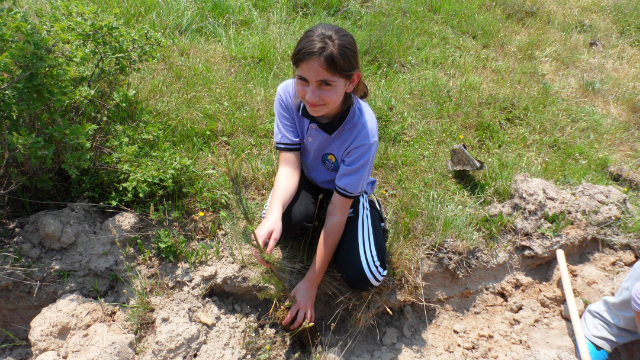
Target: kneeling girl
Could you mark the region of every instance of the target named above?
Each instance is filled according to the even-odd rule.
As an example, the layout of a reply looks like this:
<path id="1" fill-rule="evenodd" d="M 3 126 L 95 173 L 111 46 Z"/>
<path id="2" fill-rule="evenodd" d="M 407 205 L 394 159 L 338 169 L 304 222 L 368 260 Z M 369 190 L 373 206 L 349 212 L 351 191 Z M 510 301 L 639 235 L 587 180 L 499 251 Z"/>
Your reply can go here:
<path id="1" fill-rule="evenodd" d="M 315 322 L 314 306 L 317 289 L 333 255 L 338 269 L 347 284 L 354 289 L 363 291 L 379 285 L 387 274 L 385 225 L 378 201 L 373 197 L 376 181 L 371 175 L 378 144 L 378 129 L 375 115 L 364 100 L 369 92 L 360 72 L 358 50 L 355 40 L 349 32 L 335 25 L 321 24 L 307 30 L 299 40 L 291 56 L 296 78 L 285 81 L 278 87 L 275 102 L 275 122 L 274 137 L 279 156 L 278 170 L 262 221 L 256 231 L 259 242 L 270 254 L 281 238 L 296 238 L 312 228 L 319 199 L 330 199 L 323 228 L 320 235 L 315 257 L 305 277 L 292 291 L 296 301 L 283 323 L 295 329 L 304 321 Z M 269 265 L 260 257 L 259 262 Z"/>

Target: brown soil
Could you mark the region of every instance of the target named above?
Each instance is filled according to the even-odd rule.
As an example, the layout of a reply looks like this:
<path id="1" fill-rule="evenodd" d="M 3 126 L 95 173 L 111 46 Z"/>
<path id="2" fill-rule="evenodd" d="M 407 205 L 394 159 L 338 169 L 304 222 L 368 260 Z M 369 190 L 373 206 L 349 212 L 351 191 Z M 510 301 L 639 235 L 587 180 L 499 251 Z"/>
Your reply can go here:
<path id="1" fill-rule="evenodd" d="M 150 326 L 136 340 L 137 355 L 132 353 L 132 327 L 126 324 L 127 308 L 110 307 L 106 316 L 105 304 L 90 299 L 132 304 L 127 287 L 111 273 L 130 281 L 124 262 L 129 260 L 120 248 L 140 225 L 133 215 L 106 214 L 89 207 L 73 207 L 55 212 L 40 213 L 12 224 L 12 245 L 25 247 L 24 257 L 38 265 L 25 277 L 10 276 L 0 282 L 0 326 L 23 340 L 31 339 L 29 345 L 0 349 L 1 359 L 26 360 L 38 355 L 37 360 L 88 359 L 101 351 L 98 344 L 118 359 L 190 359 L 309 358 L 369 360 L 392 359 L 575 359 L 571 325 L 562 315 L 563 296 L 553 250 L 562 248 L 566 251 L 574 288 L 579 299 L 587 304 L 614 293 L 637 258 L 637 239 L 629 238 L 609 225 L 630 209 L 625 196 L 615 189 L 586 184 L 574 189 L 563 190 L 539 179 L 525 177 L 516 179 L 513 200 L 494 206 L 492 212 L 514 216 L 514 226 L 501 234 L 501 251 L 478 250 L 462 253 L 446 250 L 425 254 L 420 261 L 422 288 L 416 294 L 396 294 L 393 287 L 374 295 L 383 297 L 385 301 L 369 301 L 378 305 L 370 326 L 355 331 L 350 320 L 357 315 L 357 305 L 349 309 L 334 292 L 324 290 L 318 294 L 316 324 L 321 336 L 319 345 L 313 349 L 302 349 L 276 324 L 264 320 L 274 304 L 255 296 L 262 288 L 252 282 L 260 268 L 242 266 L 225 252 L 201 265 L 167 264 L 154 259 L 145 263 L 132 263 L 144 278 L 158 281 L 165 292 L 148 296 L 153 308 Z M 537 230 L 549 228 L 543 213 L 566 211 L 573 225 L 554 234 Z M 72 299 L 82 305 L 77 312 L 63 303 L 62 295 L 76 293 Z M 69 226 L 74 228 L 74 238 L 59 237 Z M 96 316 L 88 317 L 86 307 L 90 307 Z M 61 271 L 70 273 L 66 279 L 61 278 Z M 5 336 L 2 343 L 11 341 Z"/>

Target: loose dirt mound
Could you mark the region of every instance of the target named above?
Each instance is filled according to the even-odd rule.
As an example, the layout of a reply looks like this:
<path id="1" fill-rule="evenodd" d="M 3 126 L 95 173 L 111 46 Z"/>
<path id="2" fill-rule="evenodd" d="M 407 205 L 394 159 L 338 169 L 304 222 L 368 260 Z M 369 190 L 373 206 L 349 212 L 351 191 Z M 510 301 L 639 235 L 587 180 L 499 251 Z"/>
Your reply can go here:
<path id="1" fill-rule="evenodd" d="M 87 274 L 102 274 L 109 272 L 124 273 L 124 260 L 119 247 L 136 234 L 139 224 L 139 218 L 133 213 L 120 213 L 104 221 L 105 214 L 88 205 L 74 204 L 62 210 L 41 212 L 30 217 L 26 226 L 19 236 L 27 241 L 18 240 L 25 255 L 35 259 L 46 259 L 48 255 L 53 255 L 51 263 L 55 271 L 71 271 L 80 276 Z M 64 251 L 64 256 L 55 256 L 63 254 L 58 252 L 47 252 L 46 249 Z"/>
<path id="2" fill-rule="evenodd" d="M 185 292 L 180 292 L 168 298 L 153 298 L 152 301 L 155 305 L 155 329 L 144 341 L 144 346 L 147 350 L 138 358 L 142 360 L 149 359 L 191 359 L 196 357 L 204 359 L 242 359 L 246 357 L 246 353 L 242 346 L 244 334 L 248 327 L 256 328 L 258 323 L 252 309 L 245 304 L 235 306 L 241 311 L 230 309 L 217 298 L 208 298 L 201 300 Z"/>
<path id="3" fill-rule="evenodd" d="M 126 303 L 128 295 L 124 292 L 126 285 L 118 279 L 126 278 L 125 261 L 119 245 L 126 243 L 138 230 L 140 221 L 136 215 L 129 213 L 110 213 L 99 210 L 94 207 L 82 203 L 70 205 L 64 209 L 55 211 L 43 211 L 28 218 L 15 221 L 4 229 L 14 234 L 11 248 L 4 251 L 18 255 L 22 260 L 16 265 L 24 270 L 0 273 L 0 327 L 23 339 L 27 337 L 30 321 L 39 313 L 42 308 L 52 303 L 65 294 L 78 293 L 89 298 L 99 296 L 109 302 Z M 0 333 L 0 343 L 7 343 L 11 339 Z"/>
<path id="4" fill-rule="evenodd" d="M 375 360 L 406 359 L 490 359 L 575 360 L 570 324 L 562 317 L 563 296 L 553 251 L 559 247 L 566 250 L 577 298 L 586 303 L 595 302 L 603 296 L 613 294 L 636 259 L 636 252 L 620 249 L 620 242 L 595 241 L 607 237 L 623 238 L 614 225 L 630 208 L 627 197 L 614 188 L 585 184 L 570 190 L 562 190 L 548 182 L 523 175 L 515 179 L 512 200 L 489 207 L 490 214 L 510 218 L 513 225 L 500 235 L 501 246 L 495 251 L 475 249 L 466 253 L 457 253 L 454 246 L 444 247 L 439 256 L 423 256 L 420 263 L 424 292 L 415 295 L 416 304 L 403 304 L 390 292 L 393 301 L 382 301 L 373 326 L 356 333 L 349 325 L 350 311 L 325 293 L 319 293 L 316 308 L 316 324 L 322 336 L 321 345 L 314 352 L 326 359 Z M 0 351 L 0 358 L 17 360 L 104 359 L 242 359 L 259 356 L 263 358 L 305 358 L 309 356 L 287 338 L 278 326 L 262 321 L 273 304 L 255 297 L 262 287 L 252 283 L 257 271 L 240 263 L 224 251 L 199 266 L 163 263 L 156 258 L 130 263 L 137 274 L 163 288 L 164 295 L 148 296 L 152 311 L 149 315 L 150 325 L 138 338 L 135 351 L 131 325 L 125 322 L 127 308 L 120 309 L 86 298 L 99 296 L 107 302 L 118 302 L 136 306 L 129 297 L 134 290 L 120 280 L 127 277 L 122 246 L 139 231 L 140 221 L 134 214 L 122 213 L 112 216 L 89 206 L 75 204 L 62 210 L 37 213 L 17 226 L 15 241 L 28 261 L 40 264 L 27 279 L 0 280 L 0 301 L 7 305 L 0 309 L 0 328 L 18 324 L 26 329 L 31 318 L 30 349 L 17 347 Z M 460 264 L 471 271 L 461 277 Z M 20 281 L 35 280 L 37 284 L 25 284 Z M 82 295 L 63 295 L 75 291 Z M 39 310 L 59 298 L 55 304 Z M 22 339 L 27 335 L 15 332 Z"/>
<path id="5" fill-rule="evenodd" d="M 134 359 L 135 354 L 134 343 L 134 336 L 126 332 L 114 319 L 118 318 L 122 319 L 117 308 L 102 304 L 94 300 L 84 298 L 78 295 L 65 295 L 55 303 L 43 309 L 41 313 L 32 320 L 29 336 L 31 342 L 33 355 L 36 360 L 125 360 Z"/>
<path id="6" fill-rule="evenodd" d="M 530 178 L 525 174 L 517 176 L 513 184 L 512 199 L 504 203 L 490 206 L 487 211 L 494 216 L 498 216 L 501 212 L 504 216 L 515 217 L 512 225 L 514 234 L 521 239 L 517 245 L 525 257 L 535 257 L 542 260 L 552 258 L 555 250 L 563 246 L 576 246 L 601 232 L 602 228 L 612 224 L 628 211 L 630 206 L 626 195 L 614 188 L 585 183 L 570 191 L 558 189 L 553 183 L 540 179 Z"/>

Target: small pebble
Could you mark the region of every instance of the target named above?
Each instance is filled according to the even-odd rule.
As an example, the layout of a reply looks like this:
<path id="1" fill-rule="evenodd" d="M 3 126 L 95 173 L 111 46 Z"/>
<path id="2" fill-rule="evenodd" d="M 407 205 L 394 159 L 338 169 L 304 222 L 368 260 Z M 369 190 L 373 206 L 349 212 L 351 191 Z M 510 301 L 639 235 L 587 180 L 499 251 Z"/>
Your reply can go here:
<path id="1" fill-rule="evenodd" d="M 453 331 L 456 333 L 463 333 L 467 331 L 466 327 L 464 324 L 458 323 L 453 326 Z"/>
<path id="2" fill-rule="evenodd" d="M 404 305 L 403 308 L 403 312 L 405 319 L 410 320 L 412 319 L 412 308 L 408 305 Z"/>
<path id="3" fill-rule="evenodd" d="M 199 312 L 197 315 L 200 322 L 208 326 L 211 326 L 215 324 L 215 320 L 213 316 L 211 314 L 204 312 Z"/>

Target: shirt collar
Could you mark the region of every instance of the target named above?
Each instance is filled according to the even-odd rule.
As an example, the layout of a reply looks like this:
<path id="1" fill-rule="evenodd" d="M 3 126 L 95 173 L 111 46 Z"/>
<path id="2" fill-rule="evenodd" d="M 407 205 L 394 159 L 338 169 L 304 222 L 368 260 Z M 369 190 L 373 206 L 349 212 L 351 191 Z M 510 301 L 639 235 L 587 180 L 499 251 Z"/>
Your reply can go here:
<path id="1" fill-rule="evenodd" d="M 312 123 L 317 124 L 318 128 L 327 134 L 331 136 L 341 127 L 348 117 L 351 111 L 355 104 L 355 100 L 352 105 L 341 112 L 335 118 L 328 122 L 322 123 L 317 120 L 317 118 L 311 115 L 306 108 L 306 106 L 302 102 L 300 113 L 303 117 L 307 119 Z"/>

